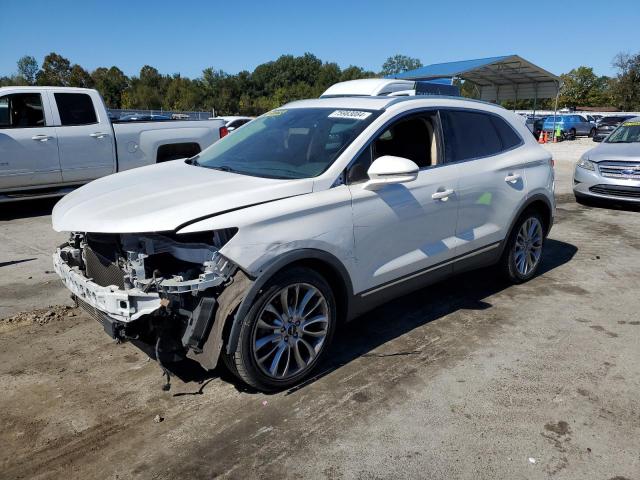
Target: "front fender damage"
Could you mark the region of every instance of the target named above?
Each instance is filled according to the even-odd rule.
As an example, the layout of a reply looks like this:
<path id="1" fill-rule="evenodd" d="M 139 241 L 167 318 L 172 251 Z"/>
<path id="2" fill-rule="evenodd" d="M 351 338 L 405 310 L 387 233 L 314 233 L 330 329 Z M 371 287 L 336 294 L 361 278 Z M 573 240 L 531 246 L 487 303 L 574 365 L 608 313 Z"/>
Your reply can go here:
<path id="1" fill-rule="evenodd" d="M 233 276 L 231 281 L 217 298 L 217 308 L 212 318 L 213 323 L 210 329 L 209 335 L 200 351 L 189 350 L 188 357 L 196 361 L 206 369 L 210 370 L 215 368 L 218 362 L 220 354 L 229 330 L 235 320 L 235 315 L 246 294 L 251 288 L 254 282 L 241 270 L 237 270 Z"/>

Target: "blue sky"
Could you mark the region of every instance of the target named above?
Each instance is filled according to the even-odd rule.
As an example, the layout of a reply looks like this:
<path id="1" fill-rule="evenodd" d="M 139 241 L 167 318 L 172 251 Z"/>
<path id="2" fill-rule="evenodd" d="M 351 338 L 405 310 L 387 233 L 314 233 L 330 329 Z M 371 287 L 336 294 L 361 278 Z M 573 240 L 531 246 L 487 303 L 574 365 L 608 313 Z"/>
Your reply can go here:
<path id="1" fill-rule="evenodd" d="M 16 72 L 16 60 L 24 54 L 32 55 L 41 63 L 45 54 L 54 51 L 91 70 L 99 66 L 117 65 L 128 75 L 136 74 L 145 63 L 154 66 L 162 73 L 197 77 L 206 66 L 235 73 L 288 53 L 298 55 L 308 51 L 325 61 L 337 62 L 342 68 L 352 64 L 377 71 L 388 56 L 400 53 L 420 58 L 424 64 L 516 53 L 558 75 L 580 65 L 593 66 L 597 74 L 614 74 L 611 62 L 616 52 L 640 52 L 640 41 L 637 33 L 640 22 L 640 0 L 619 0 L 607 6 L 600 1 L 583 0 L 578 2 L 492 1 L 339 1 L 258 1 L 248 0 L 224 1 L 160 0 L 152 1 L 59 1 L 3 0 L 1 4 L 0 29 L 3 38 L 0 53 L 0 76 Z M 539 17 L 542 10 L 546 10 L 545 19 Z"/>

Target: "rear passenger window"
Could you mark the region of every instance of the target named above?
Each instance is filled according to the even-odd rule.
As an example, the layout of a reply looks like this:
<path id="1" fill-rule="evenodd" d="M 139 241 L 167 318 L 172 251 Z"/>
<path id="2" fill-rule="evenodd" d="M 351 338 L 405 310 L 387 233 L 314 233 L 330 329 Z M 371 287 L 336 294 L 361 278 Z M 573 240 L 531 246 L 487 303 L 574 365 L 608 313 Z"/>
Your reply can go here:
<path id="1" fill-rule="evenodd" d="M 496 116 L 491 116 L 491 120 L 494 126 L 498 132 L 502 145 L 502 150 L 508 150 L 515 147 L 522 143 L 522 139 L 513 129 L 508 123 L 501 118 Z"/>
<path id="2" fill-rule="evenodd" d="M 56 93 L 54 94 L 60 117 L 61 125 L 67 126 L 93 124 L 97 123 L 97 119 L 94 107 L 90 96 L 86 94 L 76 93 Z"/>
<path id="3" fill-rule="evenodd" d="M 445 162 L 453 162 L 488 156 L 499 153 L 503 148 L 498 132 L 493 123 L 491 115 L 479 112 L 461 111 L 441 111 L 445 145 Z"/>

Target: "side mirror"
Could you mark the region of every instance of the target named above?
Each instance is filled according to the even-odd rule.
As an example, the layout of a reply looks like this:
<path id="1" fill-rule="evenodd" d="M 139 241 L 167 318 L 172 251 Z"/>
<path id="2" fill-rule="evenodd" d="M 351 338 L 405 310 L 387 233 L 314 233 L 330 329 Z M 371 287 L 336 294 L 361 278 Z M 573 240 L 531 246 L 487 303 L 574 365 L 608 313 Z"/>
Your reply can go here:
<path id="1" fill-rule="evenodd" d="M 385 155 L 378 158 L 371 165 L 367 172 L 369 179 L 364 185 L 364 189 L 371 190 L 375 190 L 385 185 L 392 184 L 398 184 L 412 181 L 417 178 L 419 171 L 418 165 L 411 160 L 401 157 Z"/>

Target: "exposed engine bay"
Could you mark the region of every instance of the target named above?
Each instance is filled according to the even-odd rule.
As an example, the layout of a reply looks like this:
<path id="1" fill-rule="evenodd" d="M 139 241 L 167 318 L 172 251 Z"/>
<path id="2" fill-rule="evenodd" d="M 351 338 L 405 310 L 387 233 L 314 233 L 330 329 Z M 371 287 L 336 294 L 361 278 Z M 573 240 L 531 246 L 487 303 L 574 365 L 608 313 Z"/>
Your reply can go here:
<path id="1" fill-rule="evenodd" d="M 101 323 L 108 334 L 119 341 L 132 340 L 154 347 L 158 362 L 178 360 L 191 352 L 197 355 L 201 353 L 215 319 L 219 296 L 234 280 L 238 267 L 219 253 L 219 249 L 236 233 L 237 229 L 226 229 L 212 232 L 178 235 L 171 233 L 126 234 L 72 233 L 68 242 L 60 246 L 54 255 L 54 268 L 82 307 Z"/>

